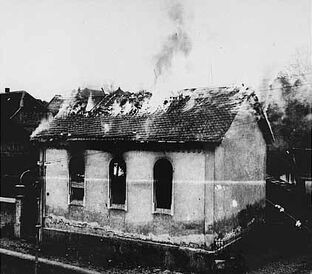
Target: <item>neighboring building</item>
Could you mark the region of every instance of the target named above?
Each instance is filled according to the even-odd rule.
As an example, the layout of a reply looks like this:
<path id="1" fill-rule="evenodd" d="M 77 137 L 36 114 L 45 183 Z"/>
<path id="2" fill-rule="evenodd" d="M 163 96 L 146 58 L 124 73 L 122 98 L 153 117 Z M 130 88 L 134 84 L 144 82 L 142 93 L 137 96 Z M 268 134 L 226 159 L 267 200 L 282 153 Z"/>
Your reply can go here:
<path id="1" fill-rule="evenodd" d="M 13 234 L 17 237 L 33 237 L 34 235 L 37 212 L 37 204 L 33 186 L 35 177 L 30 178 L 29 172 L 22 182 L 25 186 L 21 192 L 23 194 L 22 203 L 18 203 L 15 198 L 17 194 L 16 186 L 21 184 L 20 179 L 22 174 L 29 169 L 35 176 L 38 169 L 37 163 L 39 159 L 39 151 L 30 140 L 30 136 L 34 129 L 39 125 L 43 118 L 47 118 L 48 111 L 41 100 L 36 99 L 25 91 L 15 91 L 11 92 L 7 88 L 5 93 L 0 93 L 1 103 L 1 199 L 1 233 L 9 236 Z"/>
<path id="2" fill-rule="evenodd" d="M 95 90 L 86 88 L 82 90 L 78 89 L 79 95 L 79 101 L 80 101 L 86 104 L 88 103 L 88 99 L 91 98 L 93 103 L 92 107 L 99 103 L 104 97 L 105 94 L 103 90 Z M 71 99 L 71 98 L 60 96 L 62 95 L 55 95 L 47 105 L 48 110 L 52 113 L 54 117 L 59 111 L 65 102 L 66 105 Z"/>
<path id="3" fill-rule="evenodd" d="M 295 180 L 299 193 L 302 202 L 304 202 L 304 207 L 307 208 L 307 218 L 308 216 L 312 222 L 311 214 L 312 204 L 312 174 L 311 170 L 312 162 L 312 148 L 294 148 L 290 151 L 293 156 L 293 176 Z"/>
<path id="4" fill-rule="evenodd" d="M 212 249 L 218 245 L 232 240 L 246 227 L 262 216 L 262 210 L 265 204 L 266 144 L 271 142 L 273 137 L 267 120 L 255 95 L 242 88 L 185 89 L 176 95 L 159 103 L 147 92 L 131 93 L 120 90 L 104 95 L 100 101 L 94 104 L 90 98 L 80 102 L 78 93 L 56 117 L 33 136 L 33 140 L 39 143 L 41 148 L 41 160 L 44 164 L 43 209 L 43 235 L 54 230 L 60 233 L 75 232 L 103 236 L 111 235 L 148 240 L 155 242 L 194 246 Z"/>
<path id="5" fill-rule="evenodd" d="M 15 185 L 19 182 L 19 178 L 23 171 L 35 167 L 39 158 L 38 149 L 36 149 L 30 141 L 30 135 L 39 124 L 43 118 L 47 117 L 48 111 L 41 101 L 33 97 L 25 91 L 15 91 L 11 92 L 6 88 L 6 92 L 0 94 L 1 102 L 1 197 L 15 197 Z"/>
<path id="6" fill-rule="evenodd" d="M 63 97 L 60 95 L 55 95 L 47 105 L 48 110 L 52 113 L 53 117 L 54 116 L 57 114 L 61 107 L 64 101 Z"/>
<path id="7" fill-rule="evenodd" d="M 301 202 L 295 202 L 296 206 L 303 206 L 303 208 L 308 207 L 309 211 L 312 206 L 312 178 L 311 171 L 312 149 L 307 147 L 297 147 L 283 153 L 280 151 L 273 150 L 272 148 L 268 149 L 270 159 L 267 164 L 268 168 L 268 172 L 272 177 L 269 179 L 271 182 L 276 181 L 279 185 L 284 185 L 293 189 L 293 193 L 297 195 L 297 200 Z"/>

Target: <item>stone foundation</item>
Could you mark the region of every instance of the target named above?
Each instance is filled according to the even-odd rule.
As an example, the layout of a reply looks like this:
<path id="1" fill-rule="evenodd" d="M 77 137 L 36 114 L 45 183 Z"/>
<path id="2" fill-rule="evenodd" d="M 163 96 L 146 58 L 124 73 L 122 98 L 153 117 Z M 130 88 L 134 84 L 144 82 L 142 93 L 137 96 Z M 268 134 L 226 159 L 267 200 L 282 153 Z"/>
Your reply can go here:
<path id="1" fill-rule="evenodd" d="M 209 273 L 213 265 L 215 253 L 200 249 L 182 247 L 176 245 L 155 243 L 151 241 L 135 240 L 119 237 L 101 237 L 94 235 L 89 235 L 77 233 L 70 233 L 65 231 L 52 229 L 43 229 L 43 237 L 42 248 L 45 253 L 53 254 L 70 258 L 87 261 L 95 265 L 107 266 L 112 265 L 120 265 L 135 266 L 137 265 L 158 267 L 164 269 L 173 269 L 177 270 L 201 272 Z"/>

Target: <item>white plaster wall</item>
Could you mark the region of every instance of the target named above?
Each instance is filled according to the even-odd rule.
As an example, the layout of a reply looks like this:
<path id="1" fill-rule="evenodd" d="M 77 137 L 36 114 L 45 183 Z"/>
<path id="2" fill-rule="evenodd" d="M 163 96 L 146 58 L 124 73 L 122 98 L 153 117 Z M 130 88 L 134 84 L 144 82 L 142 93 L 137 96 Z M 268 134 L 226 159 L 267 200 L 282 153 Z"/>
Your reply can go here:
<path id="1" fill-rule="evenodd" d="M 124 158 L 126 162 L 127 168 L 127 207 L 126 222 L 131 223 L 144 224 L 152 221 L 152 193 L 153 171 L 153 167 L 155 160 L 156 155 L 152 152 L 142 151 L 132 151 L 124 154 Z"/>
<path id="2" fill-rule="evenodd" d="M 179 221 L 197 221 L 204 220 L 204 200 L 205 168 L 205 154 L 202 152 L 173 152 L 167 154 L 172 160 L 174 171 L 173 177 L 174 183 L 174 220 Z"/>
<path id="3" fill-rule="evenodd" d="M 215 175 L 215 148 L 207 147 L 205 151 L 205 190 L 205 205 L 204 209 L 205 215 L 205 231 L 206 237 L 208 236 L 209 237 L 205 240 L 208 246 L 211 242 L 211 237 L 213 233 L 211 227 L 213 223 L 214 219 L 214 201 L 215 197 L 214 193 Z"/>
<path id="4" fill-rule="evenodd" d="M 100 213 L 106 215 L 108 211 L 108 191 L 109 177 L 108 173 L 109 165 L 110 161 L 112 158 L 111 154 L 106 152 L 95 150 L 87 150 L 85 153 L 85 187 L 85 210 L 92 212 Z"/>
<path id="5" fill-rule="evenodd" d="M 153 168 L 156 161 L 163 157 L 167 158 L 172 163 L 173 169 L 173 219 L 176 221 L 196 221 L 204 219 L 204 191 L 205 169 L 204 154 L 196 152 L 162 152 L 133 151 L 125 153 L 125 158 L 127 165 L 127 183 L 128 209 L 126 217 L 127 222 L 134 223 L 142 223 L 152 221 L 153 217 L 152 211 L 153 201 L 152 191 L 153 189 Z"/>
<path id="6" fill-rule="evenodd" d="M 49 226 L 71 231 L 82 230 L 86 233 L 103 233 L 108 230 L 118 233 L 131 233 L 131 237 L 147 235 L 151 235 L 152 239 L 178 242 L 183 241 L 202 242 L 204 227 L 205 166 L 205 152 L 167 152 L 133 151 L 125 152 L 123 156 L 127 166 L 127 204 L 126 211 L 108 208 L 108 180 L 109 164 L 113 155 L 107 152 L 95 150 L 88 150 L 84 153 L 86 157 L 85 180 L 85 201 L 84 206 L 68 205 L 68 166 L 67 151 L 62 149 L 48 149 L 46 153 L 47 161 L 52 163 L 47 167 L 46 189 L 49 194 L 47 198 L 48 213 L 52 214 L 49 220 Z M 173 167 L 173 216 L 161 214 L 153 214 L 153 168 L 156 161 L 163 157 L 169 159 Z M 93 231 L 94 226 L 101 227 Z M 60 218 L 66 218 L 59 223 Z M 85 227 L 84 222 L 90 224 Z"/>
<path id="7" fill-rule="evenodd" d="M 253 205 L 259 203 L 264 205 L 265 193 L 266 143 L 256 121 L 254 116 L 248 112 L 244 112 L 236 117 L 222 142 L 220 146 L 216 148 L 215 171 L 215 176 L 214 197 L 215 201 L 214 206 L 214 221 L 216 221 L 233 216 L 248 205 Z"/>
<path id="8" fill-rule="evenodd" d="M 47 164 L 46 169 L 46 204 L 50 210 L 67 210 L 68 204 L 68 180 L 69 176 L 68 169 L 68 158 L 67 151 L 63 149 L 46 149 L 46 160 Z"/>

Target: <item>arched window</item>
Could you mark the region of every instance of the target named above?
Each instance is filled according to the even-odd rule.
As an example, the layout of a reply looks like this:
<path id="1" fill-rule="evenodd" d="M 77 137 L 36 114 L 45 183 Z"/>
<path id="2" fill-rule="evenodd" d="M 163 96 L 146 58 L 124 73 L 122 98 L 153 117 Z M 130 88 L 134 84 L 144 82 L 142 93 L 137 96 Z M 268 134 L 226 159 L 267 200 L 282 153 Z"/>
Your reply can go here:
<path id="1" fill-rule="evenodd" d="M 110 190 L 110 205 L 125 205 L 126 195 L 126 165 L 125 161 L 121 158 L 116 158 L 112 159 L 109 166 Z"/>
<path id="2" fill-rule="evenodd" d="M 69 177 L 70 181 L 69 186 L 69 191 L 70 203 L 74 203 L 81 204 L 83 203 L 84 195 L 84 189 L 85 167 L 85 163 L 84 154 L 85 153 L 81 152 L 70 153 L 69 168 Z"/>
<path id="3" fill-rule="evenodd" d="M 154 201 L 155 209 L 171 209 L 172 201 L 172 187 L 173 169 L 171 164 L 168 160 L 163 158 L 157 161 L 154 166 Z"/>

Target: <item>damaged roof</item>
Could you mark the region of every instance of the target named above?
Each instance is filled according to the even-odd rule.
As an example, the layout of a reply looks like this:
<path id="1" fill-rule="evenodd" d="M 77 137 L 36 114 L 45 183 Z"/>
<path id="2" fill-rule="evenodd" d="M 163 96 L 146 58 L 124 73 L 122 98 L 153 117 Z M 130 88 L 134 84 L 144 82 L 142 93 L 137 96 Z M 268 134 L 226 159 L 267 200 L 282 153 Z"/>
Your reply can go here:
<path id="1" fill-rule="evenodd" d="M 113 92 L 105 93 L 94 101 L 91 95 L 87 100 L 81 97 L 78 92 L 71 101 L 63 105 L 59 113 L 50 121 L 38 128 L 33 134 L 33 140 L 44 141 L 53 139 L 70 140 L 119 140 L 124 141 L 147 142 L 220 142 L 229 128 L 241 104 L 248 97 L 246 92 L 242 92 L 242 88 L 222 88 L 185 89 L 179 92 L 174 96 L 157 102 L 150 92 L 142 91 L 138 93 L 124 92 L 120 88 Z"/>

